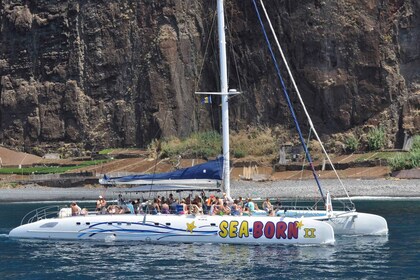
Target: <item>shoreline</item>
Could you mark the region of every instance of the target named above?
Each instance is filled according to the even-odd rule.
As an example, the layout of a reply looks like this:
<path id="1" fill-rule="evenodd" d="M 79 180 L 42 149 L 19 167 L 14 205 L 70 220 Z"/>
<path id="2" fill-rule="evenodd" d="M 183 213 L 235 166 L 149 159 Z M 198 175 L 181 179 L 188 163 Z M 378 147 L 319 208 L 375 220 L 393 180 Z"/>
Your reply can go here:
<path id="1" fill-rule="evenodd" d="M 18 187 L 6 187 L 0 188 L 0 203 L 19 202 L 77 201 L 96 200 L 100 194 L 109 200 L 116 199 L 119 192 L 124 192 L 130 188 L 112 187 L 108 188 L 101 186 L 85 186 L 69 188 L 45 187 L 32 184 Z M 231 181 L 231 196 L 235 198 L 239 196 L 266 199 L 264 198 L 297 199 L 312 199 L 320 197 L 318 188 L 316 184 L 313 180 L 283 180 L 279 181 L 260 182 L 244 181 Z M 344 179 L 342 181 L 350 197 L 355 200 L 366 199 L 376 200 L 381 199 L 408 199 L 420 199 L 420 179 L 372 179 L 368 180 L 356 179 Z M 347 198 L 346 191 L 339 185 L 339 181 L 331 179 L 326 179 L 321 181 L 324 195 L 329 191 L 334 199 Z M 127 195 L 127 198 L 148 197 L 153 197 L 153 195 L 148 193 Z M 167 196 L 166 192 L 161 195 Z"/>

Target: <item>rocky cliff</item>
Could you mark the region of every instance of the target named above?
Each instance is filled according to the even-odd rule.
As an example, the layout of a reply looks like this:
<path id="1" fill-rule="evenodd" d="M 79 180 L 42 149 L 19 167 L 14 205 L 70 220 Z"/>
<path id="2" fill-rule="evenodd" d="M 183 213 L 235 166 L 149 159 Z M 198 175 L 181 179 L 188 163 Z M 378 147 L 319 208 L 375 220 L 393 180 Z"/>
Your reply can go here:
<path id="1" fill-rule="evenodd" d="M 190 0 L 92 1 L 70 0 L 66 1 L 50 0 L 29 1 L 17 0 L 2 0 L 0 10 L 0 95 L 0 137 L 2 144 L 30 151 L 42 148 L 38 153 L 70 143 L 82 149 L 96 149 L 101 147 L 132 146 L 144 147 L 154 138 L 165 136 L 187 136 L 190 132 L 219 128 L 219 108 L 216 98 L 212 104 L 203 105 L 194 91 L 213 91 L 218 89 L 217 30 L 214 21 L 215 1 Z M 265 4 L 277 31 L 315 124 L 325 136 L 380 124 L 385 127 L 389 136 L 389 147 L 401 145 L 404 134 L 420 133 L 420 3 L 416 0 L 360 0 L 318 1 L 266 0 Z M 251 1 L 233 0 L 225 2 L 228 28 L 229 80 L 230 87 L 243 90 L 242 96 L 231 99 L 231 124 L 234 129 L 241 129 L 249 125 L 262 125 L 291 128 L 290 117 Z M 303 118 L 297 99 L 293 97 L 299 115 Z"/>

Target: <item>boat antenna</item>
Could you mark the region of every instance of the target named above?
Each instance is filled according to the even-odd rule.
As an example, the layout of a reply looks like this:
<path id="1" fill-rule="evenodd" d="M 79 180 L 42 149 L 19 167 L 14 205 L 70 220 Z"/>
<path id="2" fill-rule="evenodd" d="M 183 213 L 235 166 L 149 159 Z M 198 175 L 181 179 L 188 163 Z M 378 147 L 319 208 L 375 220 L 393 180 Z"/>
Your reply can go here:
<path id="1" fill-rule="evenodd" d="M 345 192 L 351 204 L 353 205 L 352 201 L 338 173 L 335 168 L 335 167 L 320 138 L 314 126 L 311 118 L 307 110 L 302 98 L 299 90 L 296 83 L 293 75 L 288 64 L 285 56 L 273 27 L 264 5 L 263 0 L 260 0 L 261 5 L 268 23 L 271 31 L 275 40 L 283 61 L 287 70 L 291 80 L 300 102 L 302 106 L 309 123 L 310 127 L 312 130 L 317 140 L 320 144 L 321 148 L 327 159 L 337 178 L 341 186 Z"/>
<path id="2" fill-rule="evenodd" d="M 263 33 L 269 49 L 275 68 L 283 89 L 283 93 L 294 121 L 299 137 L 301 143 L 304 150 L 310 167 L 312 171 L 313 176 L 315 180 L 324 203 L 326 202 L 323 193 L 321 185 L 317 174 L 311 157 L 304 139 L 294 110 L 282 76 L 280 72 L 279 66 L 276 59 L 263 23 L 260 14 L 255 0 L 252 0 L 260 23 L 262 28 Z"/>

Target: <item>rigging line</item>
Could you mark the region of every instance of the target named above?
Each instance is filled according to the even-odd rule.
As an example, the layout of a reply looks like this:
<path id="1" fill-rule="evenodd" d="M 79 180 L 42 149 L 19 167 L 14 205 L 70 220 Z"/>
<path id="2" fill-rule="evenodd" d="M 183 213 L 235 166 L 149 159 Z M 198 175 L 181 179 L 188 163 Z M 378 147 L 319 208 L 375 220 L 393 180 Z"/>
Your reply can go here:
<path id="1" fill-rule="evenodd" d="M 301 95 L 291 71 L 284 54 L 277 37 L 266 10 L 264 5 L 263 0 L 260 0 L 261 5 L 265 14 L 265 16 L 269 24 L 270 28 L 279 50 L 283 61 L 290 77 L 293 85 L 306 116 L 308 120 L 310 126 L 313 131 L 315 136 L 328 160 L 328 161 L 334 172 L 341 186 L 345 192 L 347 197 L 352 205 L 353 203 L 337 171 L 322 142 L 314 126 L 311 118 L 302 99 Z"/>
<path id="2" fill-rule="evenodd" d="M 153 169 L 153 174 L 156 174 L 156 172 L 158 161 L 158 152 L 156 155 L 155 163 Z M 149 192 L 149 197 L 150 199 L 152 189 L 154 184 L 154 177 L 151 181 Z M 169 114 L 165 113 L 165 119 L 164 117 L 163 127 L 165 127 L 166 126 L 167 116 Z M 158 142 L 157 153 L 159 148 L 160 151 L 161 143 L 161 139 L 159 139 Z M 158 134 L 161 130 L 160 128 L 156 131 L 155 135 L 155 139 L 156 138 Z"/>
<path id="3" fill-rule="evenodd" d="M 312 133 L 312 129 L 310 128 L 309 127 L 308 139 L 307 137 L 308 149 L 310 145 L 310 141 Z M 303 170 L 304 166 L 302 166 L 302 173 L 303 175 Z M 316 188 L 314 188 L 315 194 L 316 192 Z M 314 199 L 316 201 L 317 200 L 315 196 Z M 302 164 L 305 164 L 305 160 L 304 158 L 304 163 Z M 315 205 L 316 205 L 317 202 L 315 202 Z"/>
<path id="4" fill-rule="evenodd" d="M 226 14 L 226 20 L 225 20 L 227 28 L 227 31 L 229 35 L 228 37 L 230 42 L 230 51 L 232 55 L 235 68 L 236 76 L 238 83 L 240 93 L 241 91 L 242 93 L 242 88 L 239 73 L 239 69 L 236 57 L 234 50 L 233 37 L 232 32 L 230 27 L 229 29 L 229 19 Z M 232 20 L 232 17 L 230 17 L 230 20 Z"/>
<path id="5" fill-rule="evenodd" d="M 204 54 L 204 58 L 201 65 L 198 77 L 197 78 L 195 85 L 195 93 L 198 89 L 199 83 L 201 78 L 202 72 L 204 68 L 205 58 L 207 55 L 207 54 L 211 39 L 211 36 L 209 36 L 207 41 L 205 50 Z M 212 34 L 217 12 L 215 11 L 213 15 L 213 18 L 209 34 Z"/>
<path id="6" fill-rule="evenodd" d="M 302 145 L 305 151 L 306 156 L 309 164 L 311 168 L 313 176 L 316 182 L 322 198 L 325 204 L 326 202 L 325 197 L 324 197 L 321 185 L 320 183 L 310 155 L 306 145 L 294 110 L 283 79 L 276 59 L 263 23 L 255 0 L 253 0 L 254 5 L 263 33 L 275 67 L 276 69 L 277 75 L 281 83 L 283 91 L 284 96 L 287 102 L 288 106 L 293 118 L 294 122 L 296 128 Z"/>

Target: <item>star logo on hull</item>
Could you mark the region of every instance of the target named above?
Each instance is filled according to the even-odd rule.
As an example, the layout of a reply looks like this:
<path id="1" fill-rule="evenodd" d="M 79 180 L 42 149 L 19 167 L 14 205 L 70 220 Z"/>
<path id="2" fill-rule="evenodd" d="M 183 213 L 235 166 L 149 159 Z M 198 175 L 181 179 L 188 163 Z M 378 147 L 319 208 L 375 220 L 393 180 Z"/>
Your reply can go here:
<path id="1" fill-rule="evenodd" d="M 296 221 L 296 226 L 298 229 L 302 229 L 300 228 L 304 226 L 304 225 L 302 221 L 298 221 L 297 223 Z"/>
<path id="2" fill-rule="evenodd" d="M 187 228 L 186 231 L 190 231 L 188 232 L 193 233 L 193 230 L 196 228 L 194 220 L 193 222 L 189 223 L 186 224 Z"/>

